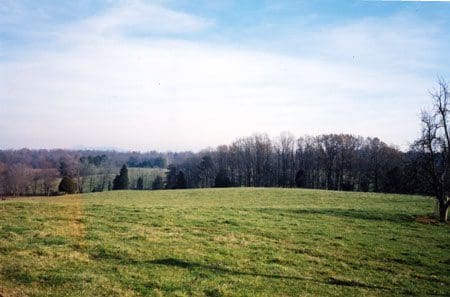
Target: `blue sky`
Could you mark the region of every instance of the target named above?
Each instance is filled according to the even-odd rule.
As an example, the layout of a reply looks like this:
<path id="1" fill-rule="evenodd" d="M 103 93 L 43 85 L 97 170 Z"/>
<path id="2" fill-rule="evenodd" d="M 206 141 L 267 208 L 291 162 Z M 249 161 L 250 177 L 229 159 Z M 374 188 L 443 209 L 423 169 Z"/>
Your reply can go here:
<path id="1" fill-rule="evenodd" d="M 379 137 L 404 149 L 419 133 L 419 110 L 429 105 L 428 90 L 434 87 L 437 75 L 450 79 L 450 1 L 224 1 L 42 1 L 0 0 L 0 148 L 36 148 L 110 147 L 140 150 L 172 150 L 197 149 L 231 142 L 237 137 L 263 132 L 275 137 L 286 130 L 298 135 L 328 133 L 347 133 Z"/>

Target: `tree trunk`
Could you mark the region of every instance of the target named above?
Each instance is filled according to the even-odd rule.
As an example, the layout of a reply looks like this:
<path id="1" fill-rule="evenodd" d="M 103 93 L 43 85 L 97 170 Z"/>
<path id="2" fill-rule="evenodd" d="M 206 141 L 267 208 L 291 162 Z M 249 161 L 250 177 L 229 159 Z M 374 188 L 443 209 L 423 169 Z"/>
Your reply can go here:
<path id="1" fill-rule="evenodd" d="M 444 200 L 439 201 L 438 206 L 439 204 L 439 221 L 443 223 L 446 223 L 448 218 L 448 209 L 449 205 L 447 199 L 442 199 Z"/>

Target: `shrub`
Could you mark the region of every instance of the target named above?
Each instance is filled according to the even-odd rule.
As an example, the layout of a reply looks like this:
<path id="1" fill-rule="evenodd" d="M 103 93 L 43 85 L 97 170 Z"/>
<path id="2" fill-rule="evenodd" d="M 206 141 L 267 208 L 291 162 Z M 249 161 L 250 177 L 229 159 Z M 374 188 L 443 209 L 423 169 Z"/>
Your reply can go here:
<path id="1" fill-rule="evenodd" d="M 64 192 L 70 194 L 72 194 L 76 192 L 76 185 L 74 181 L 69 177 L 68 176 L 64 176 L 61 181 L 59 185 L 58 189 L 60 192 Z"/>

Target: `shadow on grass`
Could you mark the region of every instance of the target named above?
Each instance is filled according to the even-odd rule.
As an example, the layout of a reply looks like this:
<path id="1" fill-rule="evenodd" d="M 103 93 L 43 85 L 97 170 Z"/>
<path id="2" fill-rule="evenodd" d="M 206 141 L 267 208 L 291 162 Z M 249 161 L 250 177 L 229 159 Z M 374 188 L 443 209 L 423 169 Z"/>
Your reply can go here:
<path id="1" fill-rule="evenodd" d="M 332 277 L 322 281 L 307 277 L 293 276 L 289 276 L 273 274 L 269 274 L 249 272 L 235 270 L 221 267 L 214 265 L 208 265 L 195 262 L 190 262 L 174 258 L 165 258 L 163 259 L 158 259 L 146 262 L 151 264 L 162 265 L 187 269 L 192 269 L 196 268 L 208 270 L 218 273 L 237 275 L 250 276 L 270 278 L 274 279 L 295 280 L 300 280 L 332 285 L 348 286 L 355 287 L 376 289 L 389 290 L 388 288 L 381 287 L 363 283 L 357 281 L 351 280 L 347 280 L 339 279 Z"/>
<path id="2" fill-rule="evenodd" d="M 354 219 L 359 219 L 373 221 L 386 221 L 399 223 L 400 222 L 412 222 L 415 220 L 415 216 L 403 213 L 386 212 L 381 210 L 369 210 L 347 209 L 330 208 L 322 209 L 290 209 L 286 210 L 278 209 L 265 208 L 263 209 L 259 209 L 259 211 L 267 213 L 285 213 L 287 212 L 292 214 L 307 215 L 323 215 Z"/>

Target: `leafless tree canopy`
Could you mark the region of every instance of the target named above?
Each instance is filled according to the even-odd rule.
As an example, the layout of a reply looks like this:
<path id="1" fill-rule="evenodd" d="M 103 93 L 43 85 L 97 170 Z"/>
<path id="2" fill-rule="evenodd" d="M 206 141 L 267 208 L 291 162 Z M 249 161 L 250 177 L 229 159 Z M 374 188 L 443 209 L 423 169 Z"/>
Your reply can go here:
<path id="1" fill-rule="evenodd" d="M 449 126 L 449 111 L 450 107 L 449 96 L 450 98 L 448 84 L 444 79 L 439 79 L 438 83 L 438 87 L 430 92 L 432 103 L 432 110 L 422 110 L 421 115 L 422 130 L 421 137 L 416 142 L 414 148 L 424 156 L 422 164 L 425 169 L 426 177 L 436 199 L 438 204 L 440 221 L 446 222 L 449 204 L 450 178 L 449 179 L 450 158 L 449 143 L 450 145 Z"/>

